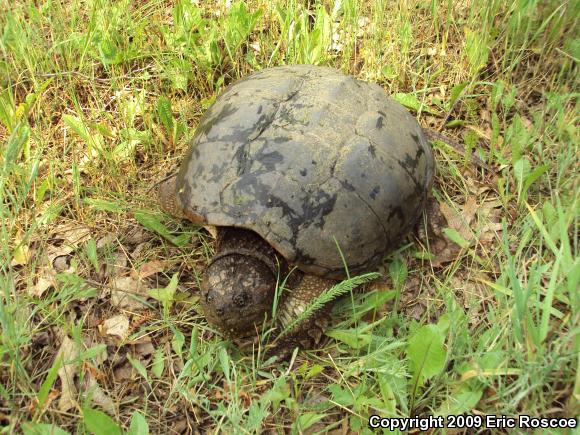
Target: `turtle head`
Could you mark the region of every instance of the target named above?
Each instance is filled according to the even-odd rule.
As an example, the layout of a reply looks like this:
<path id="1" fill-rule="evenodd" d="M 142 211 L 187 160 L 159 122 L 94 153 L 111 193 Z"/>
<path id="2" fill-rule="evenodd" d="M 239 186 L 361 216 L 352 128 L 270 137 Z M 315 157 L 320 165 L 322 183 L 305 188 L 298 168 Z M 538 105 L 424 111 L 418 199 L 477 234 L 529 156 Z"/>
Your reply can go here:
<path id="1" fill-rule="evenodd" d="M 211 323 L 229 335 L 240 337 L 252 335 L 260 328 L 266 318 L 270 316 L 275 293 L 277 280 L 274 271 L 263 261 L 255 256 L 238 253 L 230 253 L 226 255 L 215 257 L 204 273 L 201 289 L 201 301 L 206 319 Z"/>

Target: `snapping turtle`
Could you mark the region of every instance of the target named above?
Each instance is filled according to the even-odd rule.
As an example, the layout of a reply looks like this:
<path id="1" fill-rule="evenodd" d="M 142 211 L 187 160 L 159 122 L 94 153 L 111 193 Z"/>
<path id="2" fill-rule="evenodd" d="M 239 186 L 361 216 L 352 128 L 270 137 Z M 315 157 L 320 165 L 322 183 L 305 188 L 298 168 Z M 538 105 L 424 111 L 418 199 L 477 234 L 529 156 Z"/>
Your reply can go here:
<path id="1" fill-rule="evenodd" d="M 251 335 L 271 311 L 276 288 L 291 268 L 295 268 L 278 309 L 277 319 L 283 327 L 302 312 L 307 304 L 348 274 L 353 275 L 370 270 L 400 242 L 421 215 L 433 179 L 434 165 L 432 153 L 422 129 L 413 117 L 378 85 L 358 80 L 331 68 L 306 65 L 296 65 L 263 69 L 236 82 L 219 95 L 202 119 L 178 174 L 161 184 L 158 196 L 163 209 L 176 216 L 186 218 L 197 224 L 217 227 L 217 250 L 204 274 L 201 292 L 201 303 L 208 321 L 233 336 Z M 296 327 L 294 344 L 307 345 L 320 338 L 324 315 Z"/>

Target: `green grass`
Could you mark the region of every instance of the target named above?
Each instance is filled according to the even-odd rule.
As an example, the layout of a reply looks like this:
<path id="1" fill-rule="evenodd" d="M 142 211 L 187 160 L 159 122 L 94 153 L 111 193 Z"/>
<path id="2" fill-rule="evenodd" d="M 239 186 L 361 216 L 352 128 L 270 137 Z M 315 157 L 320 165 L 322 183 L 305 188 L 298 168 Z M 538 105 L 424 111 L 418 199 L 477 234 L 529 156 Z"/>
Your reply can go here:
<path id="1" fill-rule="evenodd" d="M 415 0 L 400 3 L 381 0 L 246 2 L 158 2 L 53 1 L 41 2 L 0 0 L 0 425 L 2 432 L 49 433 L 57 427 L 69 432 L 110 433 L 121 429 L 137 434 L 190 430 L 247 433 L 268 429 L 278 432 L 365 431 L 369 415 L 400 416 L 469 413 L 572 417 L 578 414 L 580 395 L 578 330 L 580 312 L 579 209 L 578 64 L 580 3 L 532 0 L 447 2 Z M 464 155 L 438 141 L 434 146 L 438 169 L 434 198 L 462 217 L 471 200 L 477 205 L 464 230 L 451 226 L 445 232 L 455 255 L 441 263 L 413 238 L 387 260 L 383 279 L 373 292 L 344 297 L 335 307 L 335 321 L 325 348 L 297 354 L 284 364 L 241 353 L 208 326 L 199 311 L 197 290 L 201 273 L 212 252 L 211 238 L 199 229 L 161 213 L 149 189 L 180 161 L 202 113 L 224 86 L 259 68 L 292 63 L 325 64 L 381 85 L 415 114 L 420 122 L 466 142 Z M 118 305 L 129 281 L 142 303 Z M 119 315 L 130 322 L 117 336 L 109 319 Z M 470 162 L 472 151 L 491 168 L 481 171 Z"/>

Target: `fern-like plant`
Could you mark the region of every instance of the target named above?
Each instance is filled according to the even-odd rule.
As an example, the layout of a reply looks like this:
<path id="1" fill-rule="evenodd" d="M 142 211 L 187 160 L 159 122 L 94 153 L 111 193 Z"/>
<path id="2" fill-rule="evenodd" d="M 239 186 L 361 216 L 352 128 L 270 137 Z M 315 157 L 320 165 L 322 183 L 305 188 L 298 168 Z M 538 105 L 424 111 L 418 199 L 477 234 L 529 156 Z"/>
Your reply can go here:
<path id="1" fill-rule="evenodd" d="M 371 272 L 355 277 L 347 279 L 338 283 L 324 292 L 311 302 L 299 316 L 287 325 L 281 333 L 276 337 L 275 341 L 276 341 L 288 334 L 299 324 L 306 321 L 316 312 L 323 308 L 327 303 L 340 296 L 350 292 L 359 286 L 378 278 L 380 274 L 376 272 Z"/>

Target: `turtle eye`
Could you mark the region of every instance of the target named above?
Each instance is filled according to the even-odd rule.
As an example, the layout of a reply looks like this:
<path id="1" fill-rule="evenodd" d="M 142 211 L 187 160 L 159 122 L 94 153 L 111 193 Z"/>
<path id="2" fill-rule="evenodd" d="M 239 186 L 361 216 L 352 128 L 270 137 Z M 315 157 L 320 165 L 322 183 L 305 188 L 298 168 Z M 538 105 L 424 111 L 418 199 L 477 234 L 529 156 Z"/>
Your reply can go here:
<path id="1" fill-rule="evenodd" d="M 209 303 L 213 302 L 214 298 L 210 293 L 206 298 L 206 301 Z"/>

